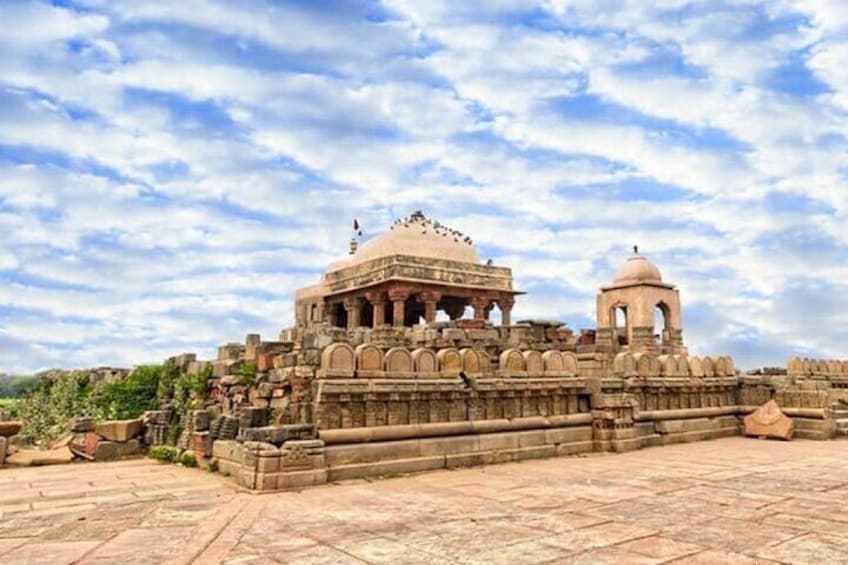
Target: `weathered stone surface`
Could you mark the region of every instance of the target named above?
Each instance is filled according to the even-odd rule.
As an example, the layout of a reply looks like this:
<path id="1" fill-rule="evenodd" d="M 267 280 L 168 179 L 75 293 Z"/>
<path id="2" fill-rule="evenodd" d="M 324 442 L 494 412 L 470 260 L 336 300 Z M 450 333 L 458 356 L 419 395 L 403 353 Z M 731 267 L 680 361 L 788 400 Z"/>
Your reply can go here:
<path id="1" fill-rule="evenodd" d="M 4 466 L 5 464 L 7 449 L 7 438 L 3 436 L 0 436 L 0 467 Z"/>
<path id="2" fill-rule="evenodd" d="M 67 446 L 53 450 L 22 449 L 7 458 L 5 462 L 9 465 L 22 466 L 39 466 L 68 463 L 73 460 L 73 454 Z"/>
<path id="3" fill-rule="evenodd" d="M 89 432 L 94 430 L 94 420 L 91 418 L 85 417 L 87 418 L 79 418 L 72 422 L 70 431 L 77 433 Z"/>
<path id="4" fill-rule="evenodd" d="M 752 413 L 748 415 L 744 418 L 744 423 L 745 435 L 757 437 L 764 437 L 787 440 L 791 440 L 794 432 L 794 424 L 792 419 L 783 414 L 778 405 L 774 400 L 770 400 Z"/>
<path id="5" fill-rule="evenodd" d="M 94 431 L 97 435 L 109 441 L 120 442 L 124 442 L 141 434 L 143 426 L 141 419 L 134 419 L 130 420 L 117 420 L 107 421 L 96 424 Z"/>
<path id="6" fill-rule="evenodd" d="M 18 421 L 0 421 L 0 437 L 10 437 L 18 434 L 22 426 L 22 422 Z"/>

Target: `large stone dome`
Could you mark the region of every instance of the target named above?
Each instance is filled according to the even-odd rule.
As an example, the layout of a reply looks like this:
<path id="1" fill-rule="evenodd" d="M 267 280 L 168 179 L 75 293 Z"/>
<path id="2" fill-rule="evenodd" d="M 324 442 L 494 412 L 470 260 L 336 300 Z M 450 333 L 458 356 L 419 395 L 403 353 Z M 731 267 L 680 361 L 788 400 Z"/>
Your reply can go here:
<path id="1" fill-rule="evenodd" d="M 647 259 L 636 252 L 628 258 L 621 268 L 617 271 L 613 280 L 613 285 L 648 283 L 662 283 L 662 277 L 658 268 Z"/>
<path id="2" fill-rule="evenodd" d="M 383 257 L 398 255 L 404 255 L 468 263 L 480 263 L 480 258 L 470 238 L 437 222 L 427 219 L 421 212 L 415 212 L 408 218 L 395 222 L 388 231 L 374 237 L 363 244 L 348 258 L 330 265 L 327 271 L 334 271 Z"/>

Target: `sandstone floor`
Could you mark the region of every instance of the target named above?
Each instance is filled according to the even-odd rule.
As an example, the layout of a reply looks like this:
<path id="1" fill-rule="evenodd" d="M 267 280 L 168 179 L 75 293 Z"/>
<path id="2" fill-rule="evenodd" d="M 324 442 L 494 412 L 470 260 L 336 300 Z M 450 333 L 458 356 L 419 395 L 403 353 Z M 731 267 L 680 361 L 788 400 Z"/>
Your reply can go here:
<path id="1" fill-rule="evenodd" d="M 788 443 L 737 438 L 648 449 L 628 454 L 562 458 L 330 485 L 298 492 L 256 495 L 237 490 L 227 480 L 199 470 L 164 465 L 146 460 L 0 471 L 0 563 L 280 563 L 758 563 L 848 563 L 848 441 Z"/>

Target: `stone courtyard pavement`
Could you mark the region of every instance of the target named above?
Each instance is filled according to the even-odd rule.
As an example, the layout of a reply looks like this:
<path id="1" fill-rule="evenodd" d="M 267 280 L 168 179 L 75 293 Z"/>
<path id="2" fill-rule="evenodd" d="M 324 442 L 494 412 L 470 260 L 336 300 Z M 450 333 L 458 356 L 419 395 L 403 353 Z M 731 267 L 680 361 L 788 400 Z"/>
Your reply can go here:
<path id="1" fill-rule="evenodd" d="M 0 563 L 296 563 L 797 563 L 848 563 L 848 441 L 785 443 L 738 438 L 648 449 L 626 454 L 560 458 L 330 485 L 297 492 L 256 495 L 236 490 L 229 481 L 200 470 L 175 467 L 144 460 L 0 471 Z"/>

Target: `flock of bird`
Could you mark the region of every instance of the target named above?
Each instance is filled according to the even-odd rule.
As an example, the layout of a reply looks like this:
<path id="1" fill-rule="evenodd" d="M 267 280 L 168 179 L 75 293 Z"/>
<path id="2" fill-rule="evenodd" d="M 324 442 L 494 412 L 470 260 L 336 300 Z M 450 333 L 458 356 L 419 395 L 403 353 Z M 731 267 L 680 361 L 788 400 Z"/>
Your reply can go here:
<path id="1" fill-rule="evenodd" d="M 455 242 L 461 241 L 469 245 L 473 245 L 473 240 L 457 230 L 452 229 L 444 225 L 437 221 L 433 221 L 425 217 L 422 212 L 417 211 L 406 218 L 396 220 L 390 228 L 392 230 L 397 226 L 402 226 L 408 228 L 418 225 L 422 227 L 422 234 L 426 234 L 431 227 L 435 233 L 444 237 L 452 236 Z"/>

